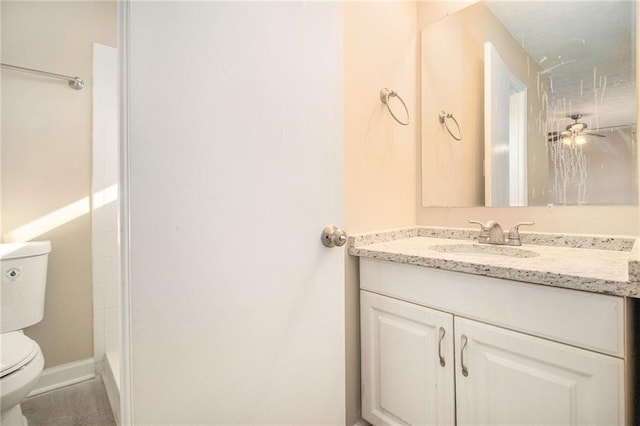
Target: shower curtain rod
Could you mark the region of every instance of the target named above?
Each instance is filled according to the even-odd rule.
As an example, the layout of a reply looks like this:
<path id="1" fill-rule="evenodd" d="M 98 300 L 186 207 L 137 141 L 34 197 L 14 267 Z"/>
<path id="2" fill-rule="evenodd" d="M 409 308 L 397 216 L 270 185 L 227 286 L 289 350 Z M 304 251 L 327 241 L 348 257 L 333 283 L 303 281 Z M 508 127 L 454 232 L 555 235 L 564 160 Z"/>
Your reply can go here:
<path id="1" fill-rule="evenodd" d="M 84 81 L 78 77 L 70 76 L 48 72 L 19 66 L 2 63 L 0 63 L 0 66 L 7 69 L 24 72 L 55 78 L 67 80 L 70 87 L 76 90 L 81 90 L 84 86 Z"/>

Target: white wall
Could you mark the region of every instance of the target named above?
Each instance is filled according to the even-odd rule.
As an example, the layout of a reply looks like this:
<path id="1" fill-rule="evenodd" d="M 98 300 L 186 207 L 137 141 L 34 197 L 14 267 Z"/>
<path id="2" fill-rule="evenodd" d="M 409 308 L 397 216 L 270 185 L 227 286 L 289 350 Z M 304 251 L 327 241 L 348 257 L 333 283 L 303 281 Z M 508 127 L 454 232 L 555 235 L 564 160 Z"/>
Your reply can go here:
<path id="1" fill-rule="evenodd" d="M 130 4 L 129 62 L 130 296 L 133 388 L 133 424 L 343 424 L 345 416 L 344 274 L 343 249 L 327 250 L 319 241 L 323 225 L 343 222 L 342 138 L 343 132 L 342 4 L 326 2 L 240 3 L 226 2 L 134 2 Z"/>
<path id="2" fill-rule="evenodd" d="M 118 130 L 117 49 L 94 43 L 93 66 L 93 127 L 92 208 L 92 254 L 94 341 L 94 358 L 100 367 L 106 352 L 116 364 L 110 366 L 117 380 L 120 371 L 114 371 L 120 351 L 120 254 L 118 238 L 118 212 L 119 208 L 118 191 L 119 170 L 118 165 Z"/>

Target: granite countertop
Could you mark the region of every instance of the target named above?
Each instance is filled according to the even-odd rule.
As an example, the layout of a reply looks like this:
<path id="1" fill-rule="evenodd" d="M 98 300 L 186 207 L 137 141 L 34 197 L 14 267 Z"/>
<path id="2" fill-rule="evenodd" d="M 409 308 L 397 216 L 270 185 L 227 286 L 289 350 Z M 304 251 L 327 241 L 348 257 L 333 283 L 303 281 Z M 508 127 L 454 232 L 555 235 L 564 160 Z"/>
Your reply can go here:
<path id="1" fill-rule="evenodd" d="M 535 233 L 521 233 L 522 246 L 516 247 L 499 245 L 477 244 L 478 230 L 429 227 L 412 227 L 352 236 L 348 240 L 349 254 L 361 257 L 506 279 L 605 294 L 640 298 L 640 249 L 635 243 L 635 237 L 574 235 Z"/>

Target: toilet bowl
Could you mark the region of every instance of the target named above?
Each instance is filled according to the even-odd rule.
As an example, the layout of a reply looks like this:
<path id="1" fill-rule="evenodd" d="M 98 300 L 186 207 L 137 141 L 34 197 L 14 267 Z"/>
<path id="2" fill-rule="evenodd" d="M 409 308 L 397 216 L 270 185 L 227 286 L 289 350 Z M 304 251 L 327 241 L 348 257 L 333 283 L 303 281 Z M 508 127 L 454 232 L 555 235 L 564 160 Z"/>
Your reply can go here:
<path id="1" fill-rule="evenodd" d="M 22 414 L 20 405 L 36 384 L 44 366 L 44 357 L 38 344 L 23 333 L 22 329 L 41 321 L 43 317 L 48 254 L 51 250 L 50 241 L 21 243 L 0 244 L 0 271 L 2 275 L 2 284 L 0 297 L 1 307 L 0 330 L 0 426 L 27 426 L 27 421 Z"/>
<path id="2" fill-rule="evenodd" d="M 0 405 L 1 417 L 0 422 L 3 426 L 28 425 L 22 414 L 20 404 L 30 392 L 37 381 L 43 369 L 44 359 L 38 344 L 20 332 L 15 331 L 0 335 L 0 382 Z"/>

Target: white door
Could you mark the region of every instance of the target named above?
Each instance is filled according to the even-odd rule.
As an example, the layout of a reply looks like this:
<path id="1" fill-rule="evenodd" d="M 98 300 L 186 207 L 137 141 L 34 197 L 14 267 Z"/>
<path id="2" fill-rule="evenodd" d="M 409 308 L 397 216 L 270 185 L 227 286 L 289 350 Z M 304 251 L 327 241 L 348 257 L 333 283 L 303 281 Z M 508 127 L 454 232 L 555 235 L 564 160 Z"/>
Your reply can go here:
<path id="1" fill-rule="evenodd" d="M 361 291 L 361 341 L 363 418 L 374 425 L 451 425 L 455 423 L 453 348 L 453 315 L 365 291 Z"/>
<path id="2" fill-rule="evenodd" d="M 345 422 L 344 249 L 321 246 L 320 233 L 326 224 L 342 225 L 343 212 L 342 141 L 343 135 L 342 4 L 326 2 L 130 2 L 123 16 L 127 67 L 128 149 L 129 285 L 131 404 L 127 420 L 135 425 L 152 424 L 209 425 L 218 424 L 337 425 Z"/>
<path id="3" fill-rule="evenodd" d="M 604 355 L 456 317 L 455 321 L 457 425 L 624 425 L 624 369 L 622 359 Z"/>
<path id="4" fill-rule="evenodd" d="M 528 198 L 527 189 L 527 86 L 514 75 L 491 43 L 487 41 L 484 45 L 484 70 L 485 74 L 484 93 L 485 118 L 484 123 L 485 135 L 485 206 L 526 206 Z"/>

